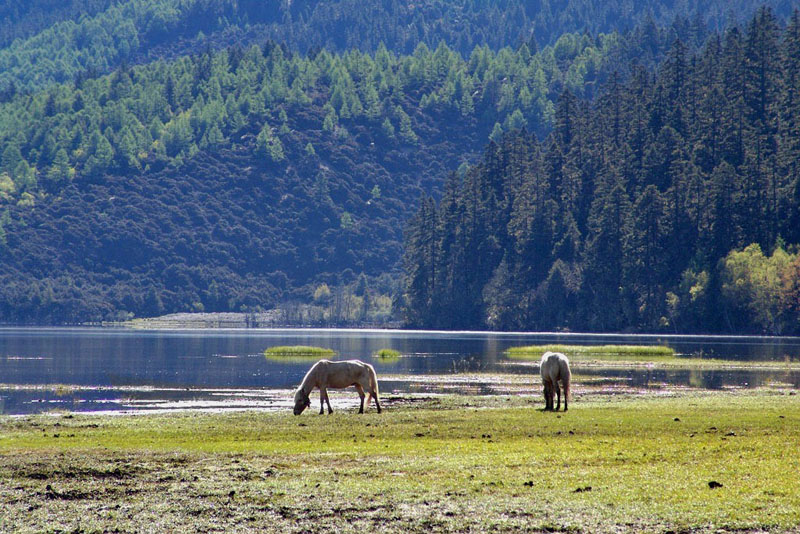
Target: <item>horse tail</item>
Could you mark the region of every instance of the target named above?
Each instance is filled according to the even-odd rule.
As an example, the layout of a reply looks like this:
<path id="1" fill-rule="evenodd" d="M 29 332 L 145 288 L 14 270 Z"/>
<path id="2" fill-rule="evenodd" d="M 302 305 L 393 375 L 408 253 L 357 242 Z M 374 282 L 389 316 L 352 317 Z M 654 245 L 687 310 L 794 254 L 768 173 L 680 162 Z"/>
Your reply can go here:
<path id="1" fill-rule="evenodd" d="M 377 398 L 379 391 L 378 383 L 377 380 L 377 376 L 373 366 L 368 364 L 367 364 L 369 375 L 369 383 L 370 387 L 374 393 L 375 397 Z"/>
<path id="2" fill-rule="evenodd" d="M 568 360 L 566 358 L 562 360 L 561 371 L 561 375 L 564 388 L 565 402 L 569 399 L 571 389 L 570 385 L 571 379 L 571 372 Z"/>
<path id="3" fill-rule="evenodd" d="M 379 388 L 376 373 L 373 366 L 367 363 L 366 366 L 368 371 L 369 379 L 369 384 L 371 391 L 369 395 L 375 399 L 376 406 L 378 413 L 381 413 L 381 408 L 379 398 Z M 369 397 L 367 403 L 369 403 Z"/>

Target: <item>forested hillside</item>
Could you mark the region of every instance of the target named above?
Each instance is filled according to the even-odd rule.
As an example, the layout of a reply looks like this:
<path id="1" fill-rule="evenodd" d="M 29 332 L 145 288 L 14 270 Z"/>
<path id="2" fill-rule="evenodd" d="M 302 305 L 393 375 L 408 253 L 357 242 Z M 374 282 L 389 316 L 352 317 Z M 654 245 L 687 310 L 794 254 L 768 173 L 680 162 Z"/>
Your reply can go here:
<path id="1" fill-rule="evenodd" d="M 701 33 L 708 26 L 715 28 L 748 18 L 755 9 L 752 0 L 722 0 L 633 2 L 589 0 L 499 0 L 428 0 L 416 3 L 393 0 L 95 0 L 86 1 L 6 0 L 0 6 L 0 92 L 37 90 L 84 75 L 105 74 L 123 64 L 134 64 L 189 55 L 208 48 L 215 50 L 234 45 L 263 44 L 267 39 L 286 44 L 291 50 L 303 53 L 312 50 L 375 52 L 382 44 L 396 54 L 411 54 L 421 42 L 433 50 L 441 41 L 466 58 L 476 46 L 487 46 L 494 51 L 527 43 L 532 51 L 554 43 L 565 33 L 622 33 L 642 24 L 650 30 L 675 24 Z M 787 17 L 792 0 L 765 0 L 780 17 Z"/>
<path id="2" fill-rule="evenodd" d="M 687 272 L 710 277 L 709 299 L 722 294 L 721 274 L 713 262 L 738 247 L 754 242 L 771 252 L 779 236 L 790 244 L 797 241 L 781 211 L 793 207 L 786 174 L 788 107 L 773 100 L 794 101 L 782 26 L 789 3 L 771 1 L 769 38 L 756 39 L 752 24 L 739 33 L 739 58 L 724 39 L 709 37 L 709 28 L 754 11 L 750 1 L 625 3 L 578 0 L 546 2 L 458 0 L 411 3 L 391 1 L 113 0 L 11 2 L 0 8 L 0 115 L 0 322 L 65 322 L 105 320 L 181 311 L 249 311 L 291 303 L 338 301 L 345 287 L 365 303 L 381 294 L 382 310 L 391 295 L 399 302 L 403 228 L 424 194 L 439 198 L 447 175 L 457 170 L 442 203 L 451 202 L 484 164 L 468 172 L 490 139 L 508 148 L 511 139 L 525 139 L 528 164 L 554 175 L 547 210 L 566 207 L 576 225 L 572 264 L 549 248 L 545 274 L 558 259 L 571 266 L 581 299 L 586 297 L 595 200 L 609 174 L 623 174 L 630 203 L 638 200 L 640 185 L 657 181 L 661 202 L 669 201 L 673 178 L 653 178 L 665 167 L 686 183 L 685 171 L 707 180 L 725 160 L 739 177 L 752 167 L 774 178 L 768 230 L 755 235 L 745 223 L 721 252 L 716 241 L 692 240 L 692 260 L 670 259 L 652 299 L 630 312 L 639 295 L 625 295 L 618 322 L 580 314 L 549 322 L 554 326 L 599 328 L 700 327 L 706 316 L 692 316 L 674 278 Z M 530 319 L 541 302 L 526 299 L 522 311 L 495 302 L 492 292 L 506 267 L 521 287 L 539 288 L 545 277 L 524 265 L 527 252 L 509 247 L 506 223 L 469 243 L 493 242 L 504 253 L 481 256 L 468 292 L 469 316 L 438 314 L 430 298 L 443 287 L 438 273 L 427 297 L 416 295 L 414 274 L 405 309 L 412 324 L 512 328 L 540 323 Z M 772 50 L 764 76 L 769 110 L 760 121 L 720 109 L 743 72 L 730 73 L 732 58 L 709 80 L 715 41 L 722 61 L 728 55 L 753 65 L 762 50 Z M 743 136 L 740 160 L 722 159 L 717 125 L 723 122 Z M 610 101 L 618 107 L 614 151 L 605 145 L 610 125 L 596 121 Z M 520 197 L 527 167 L 505 167 L 519 181 L 497 187 L 507 199 Z M 648 159 L 655 143 L 665 143 L 677 153 L 659 166 Z M 713 136 L 713 157 L 701 150 L 706 135 Z M 660 291 L 675 305 L 663 315 Z M 752 106 L 751 89 L 742 89 L 743 106 Z M 433 244 L 450 247 L 441 228 Z M 733 328 L 736 324 L 717 318 L 713 328 Z M 514 201 L 500 209 L 511 223 Z M 567 193 L 561 182 L 581 185 Z M 671 67 L 679 81 L 666 83 Z M 420 249 L 410 241 L 409 258 Z"/>
<path id="3" fill-rule="evenodd" d="M 118 69 L 112 75 L 77 80 L 31 95 L 18 93 L 0 107 L 0 280 L 0 317 L 16 321 L 92 320 L 195 309 L 222 311 L 271 307 L 283 299 L 308 296 L 323 282 L 335 287 L 351 282 L 361 272 L 374 278 L 399 268 L 403 225 L 423 192 L 437 192 L 446 173 L 477 157 L 489 136 L 499 138 L 503 131 L 524 128 L 543 133 L 551 127 L 554 97 L 564 86 L 585 94 L 627 56 L 660 56 L 675 30 L 597 37 L 568 35 L 534 55 L 526 45 L 494 51 L 479 46 L 466 59 L 442 44 L 432 51 L 422 44 L 410 55 L 397 55 L 381 47 L 372 55 L 358 52 L 297 54 L 275 43 L 199 54 L 172 61 Z"/>
<path id="4" fill-rule="evenodd" d="M 124 0 L 4 0 L 0 5 L 0 47 L 7 46 L 17 39 L 23 40 L 50 27 L 59 22 L 76 21 L 82 17 L 92 17 Z"/>
<path id="5" fill-rule="evenodd" d="M 528 134 L 511 135 L 488 147 L 482 161 L 463 175 L 452 174 L 440 203 L 427 199 L 409 226 L 406 243 L 407 286 L 406 317 L 410 324 L 432 328 L 559 329 L 607 331 L 640 330 L 800 333 L 800 129 L 800 14 L 796 11 L 784 30 L 769 9 L 762 9 L 741 32 L 737 27 L 709 40 L 700 53 L 690 54 L 683 43 L 676 40 L 655 78 L 639 69 L 626 81 L 611 79 L 591 106 L 565 91 L 556 105 L 554 130 L 543 142 Z"/>

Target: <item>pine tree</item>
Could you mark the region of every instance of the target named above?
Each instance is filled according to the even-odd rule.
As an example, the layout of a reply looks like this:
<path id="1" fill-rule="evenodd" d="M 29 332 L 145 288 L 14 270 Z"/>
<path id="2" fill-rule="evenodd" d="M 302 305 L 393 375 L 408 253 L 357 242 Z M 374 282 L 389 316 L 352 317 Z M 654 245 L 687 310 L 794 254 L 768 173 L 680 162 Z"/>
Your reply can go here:
<path id="1" fill-rule="evenodd" d="M 784 218 L 785 224 L 780 233 L 791 243 L 800 242 L 800 9 L 795 9 L 783 35 L 781 64 L 783 68 L 782 79 L 782 89 L 779 107 L 779 148 L 777 156 L 778 173 L 785 177 L 786 190 L 791 194 L 781 212 L 790 214 Z"/>
<path id="2" fill-rule="evenodd" d="M 269 124 L 265 122 L 257 137 L 257 146 L 259 151 L 268 158 L 269 161 L 276 163 L 280 162 L 285 159 L 285 156 L 283 146 L 279 138 L 273 134 Z"/>
<path id="3" fill-rule="evenodd" d="M 666 60 L 661 77 L 661 83 L 663 88 L 665 123 L 681 135 L 686 135 L 687 114 L 685 108 L 686 104 L 689 75 L 686 54 L 686 45 L 679 39 L 674 42 Z"/>
<path id="4" fill-rule="evenodd" d="M 420 203 L 420 208 L 416 215 L 409 221 L 406 230 L 406 245 L 404 258 L 407 279 L 404 312 L 406 321 L 411 325 L 419 326 L 426 325 L 437 325 L 437 319 L 432 313 L 432 309 L 435 303 L 436 291 L 436 217 L 434 201 L 430 198 L 423 198 Z"/>
<path id="5" fill-rule="evenodd" d="M 612 177 L 602 186 L 593 204 L 590 218 L 585 255 L 585 297 L 591 306 L 587 323 L 591 328 L 605 331 L 616 330 L 630 320 L 624 289 L 624 246 L 629 237 L 629 226 L 630 202 L 619 177 Z"/>
<path id="6" fill-rule="evenodd" d="M 744 74 L 746 117 L 749 125 L 757 139 L 755 149 L 758 153 L 754 156 L 760 161 L 773 150 L 768 138 L 774 133 L 776 108 L 780 73 L 778 37 L 778 25 L 773 13 L 769 8 L 763 6 L 752 20 L 748 28 L 744 54 L 745 63 Z"/>
<path id="7" fill-rule="evenodd" d="M 665 225 L 668 220 L 666 206 L 658 189 L 653 185 L 648 185 L 637 198 L 632 208 L 630 233 L 625 243 L 626 271 L 625 276 L 631 285 L 637 301 L 640 325 L 656 325 L 664 314 L 664 287 L 668 281 L 670 258 L 664 253 L 669 245 Z"/>
<path id="8" fill-rule="evenodd" d="M 746 113 L 745 108 L 744 59 L 743 46 L 739 30 L 735 27 L 726 32 L 721 61 L 722 73 L 722 83 L 724 100 L 727 104 L 724 109 L 722 120 L 723 128 L 721 135 L 721 159 L 736 167 L 744 163 L 745 151 L 745 127 Z"/>

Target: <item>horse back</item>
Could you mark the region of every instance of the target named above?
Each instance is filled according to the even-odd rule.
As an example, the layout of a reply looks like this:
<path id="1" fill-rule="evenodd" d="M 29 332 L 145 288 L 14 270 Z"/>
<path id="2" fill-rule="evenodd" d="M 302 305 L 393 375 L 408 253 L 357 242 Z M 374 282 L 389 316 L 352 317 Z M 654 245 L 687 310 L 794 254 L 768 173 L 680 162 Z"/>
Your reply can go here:
<path id="1" fill-rule="evenodd" d="M 356 383 L 365 384 L 369 384 L 369 368 L 367 364 L 357 360 L 337 361 L 321 360 L 317 365 L 321 364 L 320 383 L 324 384 L 328 387 L 337 388 L 346 388 Z"/>
<path id="2" fill-rule="evenodd" d="M 547 352 L 543 355 L 541 362 L 540 369 L 542 379 L 554 383 L 561 381 L 569 381 L 571 375 L 567 358 L 563 353 Z"/>

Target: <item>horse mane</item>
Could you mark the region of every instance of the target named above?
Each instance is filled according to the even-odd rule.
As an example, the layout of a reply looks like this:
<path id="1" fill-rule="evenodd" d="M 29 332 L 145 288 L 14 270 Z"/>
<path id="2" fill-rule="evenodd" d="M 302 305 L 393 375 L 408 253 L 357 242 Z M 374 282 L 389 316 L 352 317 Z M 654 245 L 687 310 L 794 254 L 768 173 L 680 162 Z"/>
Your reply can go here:
<path id="1" fill-rule="evenodd" d="M 320 370 L 321 364 L 326 363 L 324 364 L 330 363 L 330 360 L 323 359 L 318 361 L 308 370 L 300 384 L 298 388 L 298 392 L 302 390 L 306 397 L 308 396 L 315 386 L 314 384 L 309 385 L 316 377 Z"/>

